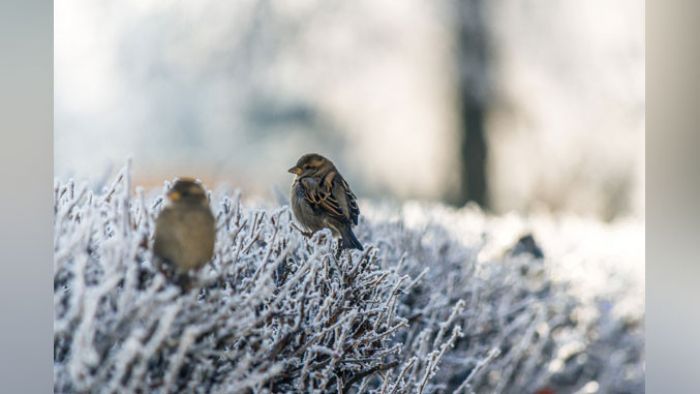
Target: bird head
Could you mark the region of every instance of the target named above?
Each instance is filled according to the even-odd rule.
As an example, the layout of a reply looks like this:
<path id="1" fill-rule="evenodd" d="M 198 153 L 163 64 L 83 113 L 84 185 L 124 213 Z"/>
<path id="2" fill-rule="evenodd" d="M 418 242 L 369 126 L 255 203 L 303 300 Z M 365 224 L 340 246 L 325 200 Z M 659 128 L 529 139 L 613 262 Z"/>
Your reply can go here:
<path id="1" fill-rule="evenodd" d="M 325 174 L 332 170 L 336 170 L 334 164 L 326 158 L 316 153 L 312 153 L 310 154 L 306 154 L 301 157 L 294 166 L 287 170 L 288 172 L 296 175 L 299 177 L 316 176 Z"/>
<path id="2" fill-rule="evenodd" d="M 181 178 L 176 180 L 175 184 L 170 189 L 167 194 L 168 199 L 174 204 L 178 204 L 182 203 L 189 204 L 196 204 L 207 205 L 208 201 L 206 193 L 202 185 L 196 180 L 192 178 Z"/>

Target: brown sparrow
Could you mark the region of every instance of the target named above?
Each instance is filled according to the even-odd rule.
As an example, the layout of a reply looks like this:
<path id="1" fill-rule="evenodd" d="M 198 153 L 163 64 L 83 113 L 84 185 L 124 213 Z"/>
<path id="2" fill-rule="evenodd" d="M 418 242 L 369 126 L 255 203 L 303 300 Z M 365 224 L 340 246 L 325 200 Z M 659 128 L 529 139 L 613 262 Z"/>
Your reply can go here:
<path id="1" fill-rule="evenodd" d="M 364 249 L 352 230 L 352 225 L 357 225 L 360 212 L 354 195 L 349 186 L 331 161 L 321 155 L 312 153 L 302 156 L 295 165 L 287 171 L 296 175 L 291 190 L 291 205 L 294 216 L 309 232 L 315 232 L 323 228 L 329 228 L 335 236 L 341 238 L 340 249 Z"/>
<path id="2" fill-rule="evenodd" d="M 204 188 L 192 178 L 183 178 L 176 181 L 167 194 L 169 204 L 160 213 L 156 221 L 153 249 L 154 254 L 161 259 L 161 272 L 171 271 L 180 282 L 181 286 L 188 273 L 199 269 L 209 262 L 213 255 L 216 234 L 215 221 Z"/>

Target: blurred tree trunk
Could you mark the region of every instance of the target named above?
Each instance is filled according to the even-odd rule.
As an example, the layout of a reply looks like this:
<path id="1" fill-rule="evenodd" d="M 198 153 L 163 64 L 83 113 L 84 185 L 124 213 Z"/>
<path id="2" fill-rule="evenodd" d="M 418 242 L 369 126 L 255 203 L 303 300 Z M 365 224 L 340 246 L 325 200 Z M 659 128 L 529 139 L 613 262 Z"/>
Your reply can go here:
<path id="1" fill-rule="evenodd" d="M 484 9 L 486 0 L 457 0 L 454 4 L 457 17 L 457 57 L 459 74 L 459 86 L 461 126 L 461 184 L 456 203 L 462 205 L 472 200 L 485 208 L 489 208 L 489 194 L 487 174 L 487 149 L 484 124 L 488 91 L 488 37 Z"/>

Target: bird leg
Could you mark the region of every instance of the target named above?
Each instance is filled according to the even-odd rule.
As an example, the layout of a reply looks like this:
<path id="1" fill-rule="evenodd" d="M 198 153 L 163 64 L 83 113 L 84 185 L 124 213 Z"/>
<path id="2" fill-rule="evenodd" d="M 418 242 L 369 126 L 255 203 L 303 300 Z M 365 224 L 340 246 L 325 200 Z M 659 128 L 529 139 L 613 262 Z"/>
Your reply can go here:
<path id="1" fill-rule="evenodd" d="M 192 278 L 186 273 L 177 273 L 174 279 L 174 283 L 179 286 L 182 294 L 184 294 L 188 292 L 192 289 L 194 284 Z"/>
<path id="2" fill-rule="evenodd" d="M 313 232 L 307 231 L 305 231 L 299 227 L 293 222 L 290 224 L 303 235 L 308 238 L 310 238 L 313 234 Z"/>

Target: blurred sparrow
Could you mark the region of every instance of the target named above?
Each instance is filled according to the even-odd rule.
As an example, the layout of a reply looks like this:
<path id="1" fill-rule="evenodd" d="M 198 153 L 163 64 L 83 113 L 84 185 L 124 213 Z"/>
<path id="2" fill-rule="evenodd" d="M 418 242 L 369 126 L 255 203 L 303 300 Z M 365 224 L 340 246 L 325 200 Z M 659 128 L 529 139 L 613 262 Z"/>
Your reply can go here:
<path id="1" fill-rule="evenodd" d="M 291 204 L 292 210 L 298 222 L 311 232 L 315 232 L 323 228 L 329 228 L 335 236 L 341 237 L 340 249 L 364 249 L 352 230 L 352 225 L 358 224 L 359 210 L 355 196 L 346 182 L 331 161 L 318 154 L 306 154 L 299 159 L 296 165 L 287 171 L 296 175 L 291 190 Z"/>
<path id="2" fill-rule="evenodd" d="M 192 178 L 184 178 L 176 181 L 166 195 L 170 203 L 161 211 L 156 221 L 153 252 L 161 260 L 160 269 L 167 275 L 173 273 L 184 289 L 188 272 L 199 269 L 205 265 L 213 256 L 216 232 L 215 227 L 215 220 L 210 208 L 205 191 L 201 185 Z"/>

